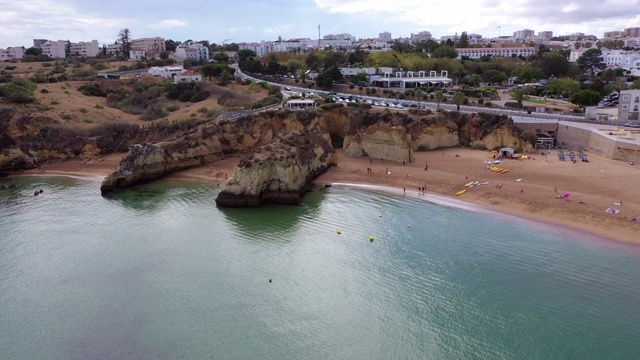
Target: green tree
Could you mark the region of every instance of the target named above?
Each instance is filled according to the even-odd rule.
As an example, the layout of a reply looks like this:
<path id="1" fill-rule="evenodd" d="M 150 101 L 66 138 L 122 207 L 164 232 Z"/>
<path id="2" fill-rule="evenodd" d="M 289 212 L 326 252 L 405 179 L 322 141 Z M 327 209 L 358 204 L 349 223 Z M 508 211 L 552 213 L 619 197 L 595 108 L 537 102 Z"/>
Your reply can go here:
<path id="1" fill-rule="evenodd" d="M 233 69 L 225 64 L 208 64 L 200 67 L 200 71 L 203 75 L 208 77 L 210 81 L 212 77 L 218 77 L 226 73 L 233 74 Z"/>
<path id="2" fill-rule="evenodd" d="M 439 106 L 441 102 L 442 102 L 444 98 L 442 90 L 438 90 L 434 92 L 434 101 L 435 101 L 437 105 L 437 109 L 439 109 Z"/>
<path id="3" fill-rule="evenodd" d="M 423 51 L 427 53 L 431 53 L 437 48 L 440 46 L 436 41 L 430 39 L 426 41 L 421 41 L 415 44 L 415 49 L 419 51 Z"/>
<path id="4" fill-rule="evenodd" d="M 168 51 L 172 51 L 170 52 L 176 51 L 178 45 L 182 44 L 181 43 L 180 41 L 176 41 L 169 39 L 167 40 L 165 40 L 165 50 Z"/>
<path id="5" fill-rule="evenodd" d="M 317 71 L 320 67 L 320 63 L 321 65 L 320 59 L 317 53 L 315 52 L 310 52 L 305 61 L 306 66 L 308 70 Z"/>
<path id="6" fill-rule="evenodd" d="M 121 29 L 118 35 L 118 38 L 120 42 L 121 46 L 121 53 L 124 59 L 127 60 L 130 58 L 131 45 L 130 43 L 131 37 L 131 33 L 129 29 L 127 28 L 123 28 L 125 29 Z"/>
<path id="7" fill-rule="evenodd" d="M 463 31 L 459 39 L 456 47 L 461 48 L 466 48 L 470 47 L 469 41 L 468 40 L 468 36 L 466 31 Z"/>
<path id="8" fill-rule="evenodd" d="M 522 89 L 521 89 L 514 91 L 511 97 L 511 98 L 517 102 L 519 108 L 521 109 L 523 104 L 522 103 L 524 99 L 525 93 Z"/>
<path id="9" fill-rule="evenodd" d="M 452 46 L 444 45 L 445 46 L 440 46 L 436 49 L 433 51 L 432 56 L 435 58 L 448 58 L 453 59 L 457 58 L 458 55 L 456 51 Z"/>
<path id="10" fill-rule="evenodd" d="M 27 49 L 24 54 L 27 55 L 37 56 L 42 54 L 42 49 L 37 47 L 31 47 Z"/>
<path id="11" fill-rule="evenodd" d="M 493 84 L 499 84 L 504 82 L 508 80 L 508 76 L 504 73 L 500 71 L 494 70 L 488 70 L 482 74 L 482 77 L 485 81 L 490 82 Z"/>
<path id="12" fill-rule="evenodd" d="M 569 63 L 566 57 L 559 52 L 555 51 L 550 51 L 544 54 L 538 61 L 538 65 L 545 77 L 561 77 L 566 76 L 569 69 Z"/>
<path id="13" fill-rule="evenodd" d="M 340 82 L 343 77 L 338 68 L 334 66 L 334 67 L 326 69 L 322 72 L 316 77 L 316 84 L 320 87 L 324 89 L 328 89 L 332 87 L 333 82 Z"/>
<path id="14" fill-rule="evenodd" d="M 631 89 L 640 89 L 640 79 L 635 79 L 632 84 L 631 87 Z"/>
<path id="15" fill-rule="evenodd" d="M 595 48 L 593 48 L 586 51 L 578 58 L 577 63 L 583 73 L 589 73 L 593 78 L 598 71 L 606 68 L 606 65 L 603 61 L 602 54 L 602 50 Z"/>
<path id="16" fill-rule="evenodd" d="M 229 59 L 229 57 L 227 54 L 223 53 L 217 53 L 212 57 L 213 59 L 213 60 L 219 63 L 228 63 Z"/>
<path id="17" fill-rule="evenodd" d="M 544 76 L 542 70 L 539 68 L 530 64 L 529 64 L 522 67 L 518 68 L 514 71 L 514 75 L 518 77 L 519 82 L 524 83 L 536 82 Z"/>
<path id="18" fill-rule="evenodd" d="M 465 102 L 466 98 L 463 92 L 461 91 L 456 91 L 453 96 L 452 101 L 457 107 L 457 111 L 461 110 L 460 109 L 460 105 L 461 105 Z"/>
<path id="19" fill-rule="evenodd" d="M 597 105 L 601 98 L 601 94 L 597 92 L 590 90 L 580 90 L 571 96 L 570 101 L 575 104 L 582 106 L 592 106 Z"/>
<path id="20" fill-rule="evenodd" d="M 244 71 L 249 71 L 250 65 L 253 61 L 256 56 L 255 52 L 249 49 L 242 49 L 237 52 L 238 56 L 238 60 L 239 68 Z"/>
<path id="21" fill-rule="evenodd" d="M 580 90 L 580 85 L 575 81 L 569 78 L 561 78 L 557 79 L 550 80 L 549 88 L 549 92 L 554 95 L 561 95 L 566 98 L 570 98 L 572 95 Z"/>

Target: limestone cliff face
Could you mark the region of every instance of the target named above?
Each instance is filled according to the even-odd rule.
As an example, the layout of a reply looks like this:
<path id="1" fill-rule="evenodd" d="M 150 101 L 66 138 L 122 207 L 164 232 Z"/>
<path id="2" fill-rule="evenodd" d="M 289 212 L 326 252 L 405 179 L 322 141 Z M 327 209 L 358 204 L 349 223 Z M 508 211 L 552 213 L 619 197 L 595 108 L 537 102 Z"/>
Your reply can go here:
<path id="1" fill-rule="evenodd" d="M 137 144 L 131 147 L 129 151 L 120 163 L 116 171 L 105 178 L 101 185 L 101 192 L 104 193 L 119 188 L 127 187 L 135 184 L 144 183 L 155 180 L 164 175 L 167 163 L 165 156 L 165 151 L 161 146 L 150 144 Z"/>
<path id="2" fill-rule="evenodd" d="M 411 162 L 414 158 L 413 153 L 405 127 L 397 126 L 387 126 L 375 124 L 353 135 L 346 135 L 343 146 L 346 155 L 354 157 L 367 156 L 374 158 L 396 161 L 406 161 Z"/>
<path id="3" fill-rule="evenodd" d="M 514 129 L 510 127 L 501 127 L 496 129 L 479 141 L 472 143 L 472 145 L 476 145 L 480 144 L 485 146 L 488 149 L 492 149 L 502 147 L 511 147 L 515 149 L 520 149 L 524 152 L 533 152 L 534 150 L 532 144 L 519 138 Z"/>
<path id="4" fill-rule="evenodd" d="M 257 148 L 241 161 L 215 201 L 219 206 L 236 207 L 258 206 L 264 203 L 298 204 L 302 196 L 308 189 L 312 180 L 330 167 L 336 165 L 336 157 L 328 134 L 320 132 L 316 128 L 297 133 L 290 133 L 267 145 Z"/>
<path id="5" fill-rule="evenodd" d="M 419 133 L 413 134 L 414 138 L 412 144 L 412 148 L 415 150 L 432 150 L 440 148 L 447 148 L 459 145 L 459 138 L 457 132 L 448 127 L 440 126 L 434 126 L 430 127 L 423 127 Z"/>
<path id="6" fill-rule="evenodd" d="M 275 137 L 280 133 L 294 132 L 305 128 L 304 121 L 300 121 L 298 114 L 293 112 L 266 112 L 257 115 L 220 123 L 209 123 L 198 126 L 182 136 L 176 136 L 175 140 L 143 145 L 132 146 L 116 171 L 105 178 L 101 188 L 103 193 L 117 189 L 151 181 L 173 172 L 180 170 L 201 166 L 206 163 L 222 159 L 228 156 L 246 154 L 252 150 L 273 142 Z M 316 114 L 308 115 L 307 123 L 317 122 Z"/>

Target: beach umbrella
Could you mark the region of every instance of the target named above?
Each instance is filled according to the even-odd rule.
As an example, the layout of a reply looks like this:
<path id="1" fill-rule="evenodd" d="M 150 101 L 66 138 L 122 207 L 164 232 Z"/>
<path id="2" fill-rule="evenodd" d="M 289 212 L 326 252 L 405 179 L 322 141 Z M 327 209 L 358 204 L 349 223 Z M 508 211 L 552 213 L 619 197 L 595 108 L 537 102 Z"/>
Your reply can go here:
<path id="1" fill-rule="evenodd" d="M 564 199 L 565 197 L 565 199 L 569 197 L 571 195 L 569 193 L 565 193 L 563 196 Z"/>

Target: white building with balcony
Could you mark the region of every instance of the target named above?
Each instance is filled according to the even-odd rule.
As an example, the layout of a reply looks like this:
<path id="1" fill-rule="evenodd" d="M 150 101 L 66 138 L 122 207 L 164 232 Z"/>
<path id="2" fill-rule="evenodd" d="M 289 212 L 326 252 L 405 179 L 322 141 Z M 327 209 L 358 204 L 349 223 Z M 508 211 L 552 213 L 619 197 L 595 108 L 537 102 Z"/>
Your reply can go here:
<path id="1" fill-rule="evenodd" d="M 100 48 L 99 44 L 97 40 L 93 40 L 89 42 L 70 43 L 70 51 L 69 53 L 71 57 L 83 57 L 87 58 L 92 57 L 96 57 L 100 52 Z"/>
<path id="2" fill-rule="evenodd" d="M 0 49 L 0 61 L 10 61 L 16 59 L 20 59 L 24 56 L 25 50 L 23 47 L 9 47 L 6 49 Z"/>
<path id="3" fill-rule="evenodd" d="M 66 48 L 69 41 L 61 40 L 56 41 L 48 41 L 41 46 L 43 56 L 46 55 L 53 59 L 66 59 Z"/>
<path id="4" fill-rule="evenodd" d="M 189 42 L 191 43 L 180 44 L 177 48 L 174 55 L 177 59 L 183 61 L 188 59 L 191 60 L 207 62 L 209 61 L 209 49 L 201 43 L 197 43 Z"/>
<path id="5" fill-rule="evenodd" d="M 459 60 L 463 57 L 467 57 L 470 59 L 478 59 L 484 56 L 497 57 L 520 57 L 518 56 L 528 57 L 533 55 L 537 52 L 534 47 L 494 47 L 490 48 L 456 48 Z"/>

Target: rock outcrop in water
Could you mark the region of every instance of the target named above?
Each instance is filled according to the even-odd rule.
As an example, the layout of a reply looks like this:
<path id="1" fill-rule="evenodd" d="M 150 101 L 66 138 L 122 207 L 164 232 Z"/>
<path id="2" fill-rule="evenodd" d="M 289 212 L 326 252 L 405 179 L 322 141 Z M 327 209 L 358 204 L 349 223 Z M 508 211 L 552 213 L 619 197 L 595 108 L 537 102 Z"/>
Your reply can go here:
<path id="1" fill-rule="evenodd" d="M 332 166 L 336 165 L 336 157 L 328 134 L 320 131 L 316 128 L 300 132 L 289 133 L 269 144 L 255 149 L 249 156 L 245 157 L 235 169 L 233 174 L 215 201 L 219 206 L 238 207 L 258 206 L 264 203 L 298 204 L 303 194 L 308 190 L 312 180 Z"/>
<path id="2" fill-rule="evenodd" d="M 117 188 L 124 188 L 132 185 L 149 182 L 157 179 L 163 176 L 166 172 L 167 161 L 165 157 L 165 150 L 160 146 L 152 144 L 137 144 L 132 146 L 127 154 L 121 161 L 116 171 L 111 174 L 104 179 L 101 185 L 101 192 L 105 193 L 113 190 Z"/>

